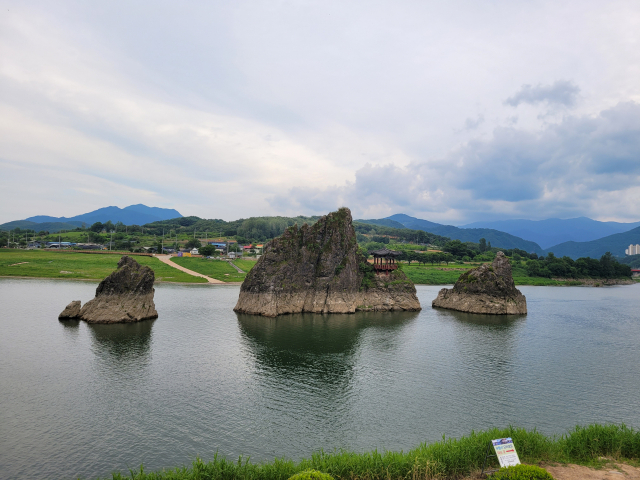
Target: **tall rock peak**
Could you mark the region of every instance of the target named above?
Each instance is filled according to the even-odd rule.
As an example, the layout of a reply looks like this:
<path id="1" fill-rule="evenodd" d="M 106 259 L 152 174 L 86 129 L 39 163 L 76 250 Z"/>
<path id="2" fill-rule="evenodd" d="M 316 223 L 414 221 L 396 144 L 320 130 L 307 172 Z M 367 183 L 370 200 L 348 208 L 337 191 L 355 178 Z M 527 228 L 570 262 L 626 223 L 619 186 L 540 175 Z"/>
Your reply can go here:
<path id="1" fill-rule="evenodd" d="M 238 302 L 235 308 L 236 312 L 273 316 L 290 313 L 308 312 L 321 313 L 353 313 L 358 310 L 420 310 L 420 305 L 412 283 L 399 269 L 387 274 L 376 274 L 364 255 L 359 253 L 350 209 L 342 208 L 319 219 L 315 224 L 289 227 L 283 234 L 266 245 L 262 256 L 243 282 Z"/>

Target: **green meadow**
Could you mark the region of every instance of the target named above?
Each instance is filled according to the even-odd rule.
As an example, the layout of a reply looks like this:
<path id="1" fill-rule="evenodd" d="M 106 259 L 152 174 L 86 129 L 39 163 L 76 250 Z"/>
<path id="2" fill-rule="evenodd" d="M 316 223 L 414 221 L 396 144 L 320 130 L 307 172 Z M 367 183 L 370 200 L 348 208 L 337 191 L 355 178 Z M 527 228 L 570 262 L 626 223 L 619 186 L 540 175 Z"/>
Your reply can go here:
<path id="1" fill-rule="evenodd" d="M 208 276 L 215 279 L 227 282 L 242 282 L 247 274 L 240 273 L 226 261 L 194 257 L 172 257 L 171 261 L 177 264 L 194 271 Z"/>
<path id="2" fill-rule="evenodd" d="M 239 267 L 242 270 L 247 273 L 255 266 L 256 262 L 256 260 L 255 260 L 236 259 L 233 263 Z"/>
<path id="3" fill-rule="evenodd" d="M 420 265 L 410 265 L 402 264 L 402 270 L 414 284 L 438 285 L 451 284 L 456 282 L 461 274 L 466 270 L 440 270 L 445 266 L 440 266 L 436 267 Z"/>
<path id="4" fill-rule="evenodd" d="M 0 276 L 19 277 L 57 278 L 93 280 L 102 280 L 117 268 L 117 263 L 123 254 L 100 254 L 56 252 L 37 250 L 0 249 Z M 154 270 L 157 281 L 193 283 L 206 283 L 205 279 L 192 276 L 170 266 L 164 264 L 155 258 L 143 256 L 133 256 L 139 263 L 148 266 Z"/>

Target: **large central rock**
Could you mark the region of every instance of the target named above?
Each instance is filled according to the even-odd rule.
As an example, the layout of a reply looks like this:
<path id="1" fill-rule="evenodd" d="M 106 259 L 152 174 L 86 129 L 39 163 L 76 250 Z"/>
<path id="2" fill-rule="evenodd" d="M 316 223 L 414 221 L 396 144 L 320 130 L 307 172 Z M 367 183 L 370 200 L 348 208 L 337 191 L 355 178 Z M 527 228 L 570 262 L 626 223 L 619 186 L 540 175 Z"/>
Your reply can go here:
<path id="1" fill-rule="evenodd" d="M 441 289 L 436 299 L 432 301 L 432 306 L 472 313 L 487 314 L 527 314 L 526 298 L 515 286 L 512 276 L 511 265 L 503 252 L 498 252 L 492 264 L 484 264 L 479 267 L 472 269 L 461 275 L 452 289 Z"/>
<path id="2" fill-rule="evenodd" d="M 91 323 L 123 323 L 134 322 L 158 317 L 154 302 L 154 282 L 155 278 L 153 270 L 147 266 L 142 266 L 132 258 L 124 255 L 117 264 L 118 269 L 102 280 L 96 290 L 96 296 L 81 308 L 78 318 Z"/>
<path id="3" fill-rule="evenodd" d="M 235 311 L 274 317 L 282 314 L 306 312 L 323 313 L 352 313 L 359 311 L 421 310 L 413 283 L 398 269 L 389 274 L 376 274 L 364 256 L 359 253 L 350 210 L 346 207 L 322 217 L 315 225 L 291 226 L 281 236 L 265 245 L 263 254 L 243 282 Z"/>

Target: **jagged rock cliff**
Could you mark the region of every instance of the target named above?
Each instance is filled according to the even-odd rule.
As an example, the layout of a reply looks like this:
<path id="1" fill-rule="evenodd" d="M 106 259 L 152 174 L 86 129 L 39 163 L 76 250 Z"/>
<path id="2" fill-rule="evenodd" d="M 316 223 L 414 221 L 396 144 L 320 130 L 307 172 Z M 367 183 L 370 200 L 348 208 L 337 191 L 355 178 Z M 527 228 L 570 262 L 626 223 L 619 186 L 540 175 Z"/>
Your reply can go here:
<path id="1" fill-rule="evenodd" d="M 363 255 L 359 254 L 350 210 L 342 208 L 323 217 L 313 225 L 294 226 L 287 229 L 283 235 L 271 241 L 265 246 L 263 254 L 243 282 L 235 311 L 274 317 L 282 314 L 306 312 L 323 313 L 352 313 L 356 311 L 421 310 L 414 285 L 399 269 L 389 274 L 376 274 Z"/>
<path id="2" fill-rule="evenodd" d="M 470 270 L 462 274 L 452 289 L 441 289 L 436 299 L 432 301 L 432 306 L 472 313 L 489 314 L 527 314 L 526 298 L 515 286 L 512 276 L 511 267 L 507 258 L 503 252 L 498 252 L 492 264 L 484 264 L 479 267 Z"/>
<path id="3" fill-rule="evenodd" d="M 96 296 L 82 307 L 78 314 L 75 310 L 79 307 L 80 302 L 73 302 L 64 311 L 61 316 L 71 307 L 75 316 L 90 323 L 121 323 L 134 322 L 158 317 L 154 302 L 154 290 L 153 286 L 155 278 L 153 270 L 147 266 L 142 266 L 129 256 L 123 256 L 118 263 L 118 269 L 102 280 L 96 290 Z"/>

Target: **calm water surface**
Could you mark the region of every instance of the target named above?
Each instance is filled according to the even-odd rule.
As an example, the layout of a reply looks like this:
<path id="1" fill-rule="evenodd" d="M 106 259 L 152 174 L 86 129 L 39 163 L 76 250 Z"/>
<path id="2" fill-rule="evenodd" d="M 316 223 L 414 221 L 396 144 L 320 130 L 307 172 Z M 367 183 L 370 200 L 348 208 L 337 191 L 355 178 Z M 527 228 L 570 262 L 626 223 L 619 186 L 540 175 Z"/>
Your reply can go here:
<path id="1" fill-rule="evenodd" d="M 562 433 L 576 424 L 595 422 L 621 422 L 640 428 L 640 285 L 600 288 L 520 287 L 528 301 L 528 317 L 487 317 L 431 309 L 430 304 L 440 287 L 418 286 L 418 294 L 424 310 L 418 313 L 355 314 L 345 316 L 295 315 L 272 319 L 235 314 L 233 310 L 240 287 L 156 285 L 157 320 L 128 325 L 89 325 L 78 322 L 58 323 L 57 316 L 70 300 L 93 298 L 96 283 L 0 279 L 0 468 L 3 478 L 93 478 L 143 464 L 150 470 L 189 464 L 196 455 L 210 460 L 216 451 L 232 459 L 242 454 L 257 462 L 280 456 L 298 459 L 320 449 L 409 449 L 423 442 L 509 424 L 542 430 L 545 434 Z"/>

